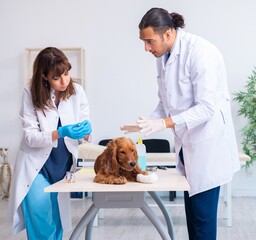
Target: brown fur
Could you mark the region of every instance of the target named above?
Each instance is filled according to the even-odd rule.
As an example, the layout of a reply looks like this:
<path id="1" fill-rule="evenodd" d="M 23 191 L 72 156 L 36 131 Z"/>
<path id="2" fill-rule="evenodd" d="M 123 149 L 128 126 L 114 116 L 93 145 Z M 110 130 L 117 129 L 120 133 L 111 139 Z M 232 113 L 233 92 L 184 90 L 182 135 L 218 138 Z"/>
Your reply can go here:
<path id="1" fill-rule="evenodd" d="M 94 182 L 105 184 L 125 184 L 127 181 L 136 182 L 136 178 L 138 174 L 148 175 L 147 172 L 141 170 L 138 164 L 138 156 L 136 146 L 131 139 L 122 137 L 111 140 L 107 145 L 107 147 L 102 154 L 98 156 L 94 164 L 94 168 L 96 175 L 94 179 Z"/>

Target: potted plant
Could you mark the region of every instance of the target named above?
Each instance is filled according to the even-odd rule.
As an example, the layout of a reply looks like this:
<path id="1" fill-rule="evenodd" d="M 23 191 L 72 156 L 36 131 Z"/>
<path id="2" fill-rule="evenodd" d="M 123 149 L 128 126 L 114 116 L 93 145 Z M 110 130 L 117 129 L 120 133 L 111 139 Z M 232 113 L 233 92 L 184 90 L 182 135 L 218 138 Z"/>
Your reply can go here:
<path id="1" fill-rule="evenodd" d="M 244 116 L 248 121 L 247 125 L 241 129 L 243 138 L 242 144 L 244 153 L 250 156 L 251 160 L 246 162 L 246 166 L 247 168 L 252 165 L 256 159 L 256 68 L 255 68 L 245 86 L 245 91 L 240 91 L 235 93 L 235 97 L 234 100 L 240 104 L 240 108 L 238 112 L 239 117 L 240 116 Z"/>

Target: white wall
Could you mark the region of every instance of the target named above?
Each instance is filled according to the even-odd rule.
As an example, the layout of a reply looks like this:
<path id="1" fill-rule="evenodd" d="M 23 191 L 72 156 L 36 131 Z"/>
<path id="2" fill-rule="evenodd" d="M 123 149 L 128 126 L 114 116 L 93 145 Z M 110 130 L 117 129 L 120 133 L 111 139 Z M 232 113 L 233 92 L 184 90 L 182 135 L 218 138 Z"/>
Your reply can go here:
<path id="1" fill-rule="evenodd" d="M 208 39 L 218 46 L 225 58 L 229 77 L 229 85 L 231 93 L 242 90 L 256 63 L 255 47 L 256 37 L 255 29 L 256 23 L 255 9 L 256 5 L 253 0 L 220 1 L 186 0 L 175 1 L 155 0 L 142 0 L 138 1 L 126 0 L 91 1 L 87 0 L 70 1 L 66 0 L 46 0 L 42 1 L 24 0 L 0 0 L 0 33 L 1 37 L 0 52 L 0 104 L 1 108 L 0 129 L 0 146 L 7 146 L 10 150 L 10 161 L 14 161 L 21 135 L 20 124 L 18 117 L 22 89 L 25 81 L 25 47 L 39 47 L 43 48 L 48 46 L 65 47 L 83 47 L 86 51 L 86 87 L 91 109 L 91 119 L 93 126 L 93 142 L 97 143 L 100 139 L 117 137 L 123 135 L 118 126 L 135 121 L 139 115 L 149 115 L 157 103 L 157 93 L 155 59 L 148 53 L 144 52 L 143 44 L 138 37 L 138 24 L 142 16 L 152 7 L 162 7 L 184 15 L 186 22 L 186 30 L 202 36 Z M 235 193 L 256 195 L 255 183 L 256 178 L 254 168 L 249 174 L 242 171 L 235 178 L 233 187 Z M 233 101 L 232 106 L 238 144 L 241 150 L 241 137 L 240 130 L 247 121 L 237 116 L 238 105 Z M 167 138 L 172 143 L 172 136 L 169 129 L 152 137 Z M 129 135 L 136 141 L 137 135 Z"/>

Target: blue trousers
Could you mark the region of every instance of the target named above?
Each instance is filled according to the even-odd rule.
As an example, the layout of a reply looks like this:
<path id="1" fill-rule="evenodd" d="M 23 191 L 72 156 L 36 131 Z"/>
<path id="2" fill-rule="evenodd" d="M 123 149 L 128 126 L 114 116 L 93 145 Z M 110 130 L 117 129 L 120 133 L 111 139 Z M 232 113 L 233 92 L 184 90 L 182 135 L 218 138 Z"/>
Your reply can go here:
<path id="1" fill-rule="evenodd" d="M 186 215 L 189 240 L 217 240 L 217 218 L 218 206 L 220 187 L 216 187 L 207 191 L 199 193 L 191 197 L 188 196 L 188 192 L 184 192 L 185 207 Z"/>
<path id="2" fill-rule="evenodd" d="M 220 187 L 217 187 L 212 189 L 202 192 L 191 197 L 189 197 L 188 192 L 184 192 L 185 209 L 186 215 L 187 225 L 189 237 L 189 240 L 217 240 L 217 215 L 218 203 Z"/>
<path id="3" fill-rule="evenodd" d="M 50 185 L 50 184 L 47 180 L 42 174 L 38 174 L 33 183 L 28 193 L 24 199 L 22 203 L 23 210 L 26 228 L 27 238 L 29 240 L 43 239 L 52 240 L 61 240 L 63 232 L 60 217 L 58 204 L 57 199 L 57 193 L 48 193 L 44 192 L 44 188 Z"/>
<path id="4" fill-rule="evenodd" d="M 218 204 L 219 198 L 220 186 L 217 187 L 200 193 L 199 193 L 190 197 L 189 196 L 188 192 L 184 192 L 184 197 L 186 217 L 189 240 L 217 240 L 217 218 Z M 183 153 L 182 148 L 179 153 L 180 159 L 184 166 L 185 166 L 183 157 Z"/>

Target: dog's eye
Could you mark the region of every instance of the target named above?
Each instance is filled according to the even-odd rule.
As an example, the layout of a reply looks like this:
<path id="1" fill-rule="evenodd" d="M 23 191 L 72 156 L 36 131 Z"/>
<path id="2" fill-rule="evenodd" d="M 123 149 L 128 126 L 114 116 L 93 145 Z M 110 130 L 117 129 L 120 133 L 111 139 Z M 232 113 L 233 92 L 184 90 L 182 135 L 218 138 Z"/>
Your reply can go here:
<path id="1" fill-rule="evenodd" d="M 125 154 L 125 151 L 120 151 L 120 154 Z"/>

